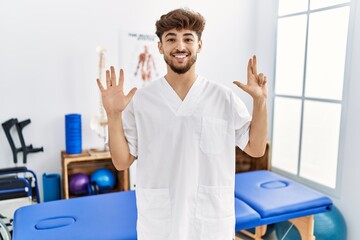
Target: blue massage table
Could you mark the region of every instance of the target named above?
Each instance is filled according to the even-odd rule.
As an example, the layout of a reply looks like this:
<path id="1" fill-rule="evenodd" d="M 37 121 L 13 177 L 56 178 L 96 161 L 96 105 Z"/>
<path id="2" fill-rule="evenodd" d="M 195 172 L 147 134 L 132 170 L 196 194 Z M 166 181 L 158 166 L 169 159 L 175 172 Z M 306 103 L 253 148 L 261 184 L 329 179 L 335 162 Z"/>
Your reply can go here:
<path id="1" fill-rule="evenodd" d="M 313 215 L 319 213 L 332 210 L 332 203 L 331 199 L 324 195 L 307 187 L 289 179 L 268 171 L 256 171 L 236 174 L 235 181 L 235 197 L 236 225 L 235 229 L 242 232 L 256 240 L 260 239 L 266 232 L 266 225 L 288 220 L 296 226 L 303 240 L 315 240 L 313 233 L 314 220 Z M 255 234 L 243 229 L 255 228 Z"/>
<path id="2" fill-rule="evenodd" d="M 136 226 L 137 212 L 135 195 L 134 191 L 127 191 L 84 197 L 49 202 L 23 207 L 17 210 L 14 217 L 13 240 L 55 240 L 60 239 L 65 240 L 69 239 L 84 240 L 136 240 Z M 266 231 L 266 225 L 287 220 L 292 222 L 298 229 L 303 239 L 316 239 L 313 235 L 314 214 L 331 210 L 332 202 L 329 198 L 311 189 L 269 171 L 255 171 L 236 174 L 235 195 L 236 225 L 235 230 L 240 231 L 257 240 L 262 238 Z M 255 229 L 253 233 L 245 230 L 250 228 Z"/>

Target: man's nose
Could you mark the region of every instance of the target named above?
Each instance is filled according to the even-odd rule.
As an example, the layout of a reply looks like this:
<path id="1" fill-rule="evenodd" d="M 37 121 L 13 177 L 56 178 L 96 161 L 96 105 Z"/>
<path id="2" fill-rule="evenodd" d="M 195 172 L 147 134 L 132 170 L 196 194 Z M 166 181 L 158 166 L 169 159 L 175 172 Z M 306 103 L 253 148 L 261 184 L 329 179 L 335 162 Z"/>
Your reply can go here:
<path id="1" fill-rule="evenodd" d="M 183 51 L 185 49 L 185 45 L 183 41 L 178 41 L 176 46 L 176 50 L 181 51 Z"/>

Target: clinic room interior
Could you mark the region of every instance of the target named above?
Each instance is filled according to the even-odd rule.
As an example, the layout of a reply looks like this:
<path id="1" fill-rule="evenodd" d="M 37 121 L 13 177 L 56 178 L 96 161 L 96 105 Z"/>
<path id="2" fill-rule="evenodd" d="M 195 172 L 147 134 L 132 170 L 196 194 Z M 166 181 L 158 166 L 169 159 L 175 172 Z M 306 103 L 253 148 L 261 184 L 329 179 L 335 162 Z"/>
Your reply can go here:
<path id="1" fill-rule="evenodd" d="M 248 59 L 256 54 L 257 66 L 267 77 L 268 142 L 264 156 L 255 159 L 234 146 L 236 165 L 236 175 L 264 171 L 315 192 L 331 202 L 331 207 L 314 212 L 311 231 L 317 239 L 360 240 L 360 230 L 358 226 L 360 191 L 357 185 L 360 181 L 358 148 L 360 131 L 360 67 L 360 3 L 356 0 L 300 0 L 296 1 L 276 0 L 226 0 L 222 1 L 184 0 L 84 1 L 56 0 L 12 1 L 0 0 L 0 123 L 0 224 L 0 234 L 21 240 L 21 233 L 31 221 L 21 214 L 14 219 L 14 215 L 19 209 L 59 202 L 65 202 L 136 190 L 136 161 L 126 170 L 118 171 L 112 163 L 108 145 L 108 126 L 96 78 L 105 83 L 106 71 L 113 65 L 117 73 L 120 68 L 124 69 L 124 92 L 134 87 L 143 88 L 166 73 L 166 65 L 158 49 L 158 39 L 155 33 L 155 22 L 162 14 L 177 8 L 189 8 L 205 16 L 206 23 L 202 38 L 203 45 L 196 62 L 198 73 L 228 88 L 243 101 L 251 114 L 253 107 L 253 98 L 232 83 L 237 80 L 246 84 Z M 260 238 L 237 232 L 237 239 L 302 239 L 288 236 L 295 234 L 282 219 L 267 228 L 270 233 Z M 287 232 L 288 238 L 282 238 L 280 231 Z M 65 227 L 55 227 L 60 233 Z M 276 198 L 287 199 L 285 194 Z"/>

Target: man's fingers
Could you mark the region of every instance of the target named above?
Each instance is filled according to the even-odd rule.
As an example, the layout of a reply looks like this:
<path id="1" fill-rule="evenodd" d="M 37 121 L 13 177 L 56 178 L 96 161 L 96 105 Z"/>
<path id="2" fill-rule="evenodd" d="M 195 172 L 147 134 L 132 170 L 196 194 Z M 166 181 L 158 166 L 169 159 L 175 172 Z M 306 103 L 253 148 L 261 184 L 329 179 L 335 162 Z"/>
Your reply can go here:
<path id="1" fill-rule="evenodd" d="M 247 92 L 248 86 L 238 81 L 236 81 L 232 82 L 243 90 Z"/>
<path id="2" fill-rule="evenodd" d="M 135 93 L 137 89 L 138 88 L 132 88 L 129 93 L 128 93 L 126 97 L 127 97 L 129 101 L 131 100 Z"/>
<path id="3" fill-rule="evenodd" d="M 257 59 L 255 54 L 252 59 L 252 67 L 254 75 L 257 75 Z"/>
<path id="4" fill-rule="evenodd" d="M 116 85 L 116 78 L 115 69 L 112 65 L 110 68 L 110 80 L 111 86 Z"/>
<path id="5" fill-rule="evenodd" d="M 98 87 L 99 87 L 100 91 L 104 91 L 105 90 L 102 84 L 99 79 L 96 79 Z"/>
<path id="6" fill-rule="evenodd" d="M 254 75 L 257 76 L 257 62 L 256 55 L 253 56 L 253 57 L 249 59 L 248 64 L 248 78 L 250 75 Z"/>
<path id="7" fill-rule="evenodd" d="M 248 79 L 250 75 L 252 75 L 253 70 L 252 69 L 252 59 L 250 58 L 248 62 L 248 69 L 247 67 L 248 73 Z"/>
<path id="8" fill-rule="evenodd" d="M 122 89 L 123 88 L 124 80 L 124 73 L 123 69 L 120 69 L 119 73 L 119 77 L 118 84 L 116 79 L 115 68 L 112 66 L 111 65 L 110 70 L 106 70 L 106 86 L 108 90 L 111 86 L 118 86 Z M 98 84 L 100 89 L 103 90 L 105 90 L 100 81 L 98 79 Z M 100 87 L 101 85 L 101 89 Z"/>
<path id="9" fill-rule="evenodd" d="M 110 71 L 108 70 L 106 70 L 106 85 L 107 89 L 111 86 L 110 73 Z"/>
<path id="10" fill-rule="evenodd" d="M 124 78 L 124 73 L 123 69 L 120 69 L 119 78 L 119 85 L 122 89 L 123 88 Z"/>
<path id="11" fill-rule="evenodd" d="M 258 76 L 258 82 L 259 86 L 262 86 L 264 84 L 265 78 L 264 74 L 262 73 L 261 72 Z"/>

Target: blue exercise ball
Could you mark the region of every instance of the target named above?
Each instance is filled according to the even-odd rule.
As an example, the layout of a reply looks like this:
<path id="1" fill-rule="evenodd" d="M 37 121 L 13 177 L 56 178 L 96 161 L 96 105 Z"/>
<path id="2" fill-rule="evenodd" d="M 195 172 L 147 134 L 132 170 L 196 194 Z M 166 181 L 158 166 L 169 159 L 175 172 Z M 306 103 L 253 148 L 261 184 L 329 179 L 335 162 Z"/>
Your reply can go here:
<path id="1" fill-rule="evenodd" d="M 347 229 L 345 220 L 340 211 L 334 206 L 333 206 L 331 211 L 326 212 L 317 214 L 314 215 L 314 234 L 316 239 L 323 240 L 347 240 Z M 278 239 L 282 239 L 291 226 L 290 222 L 285 221 L 285 222 L 276 223 L 275 226 L 276 235 Z M 292 227 L 288 233 L 284 240 L 301 240 L 300 234 L 296 227 Z"/>
<path id="2" fill-rule="evenodd" d="M 116 183 L 115 176 L 113 172 L 110 169 L 106 168 L 100 168 L 93 172 L 90 177 L 90 181 L 96 183 L 99 188 L 99 191 L 102 192 L 107 192 L 114 188 Z"/>
<path id="3" fill-rule="evenodd" d="M 315 222 L 314 227 L 314 231 L 316 239 L 325 240 L 346 240 L 347 238 L 347 229 L 345 220 L 339 209 L 334 206 L 333 206 L 332 210 L 324 213 L 316 214 L 314 217 Z"/>
<path id="4" fill-rule="evenodd" d="M 82 173 L 76 173 L 69 176 L 69 192 L 72 194 L 77 195 L 81 195 L 87 193 L 87 189 L 89 182 L 89 178 L 86 174 Z"/>
<path id="5" fill-rule="evenodd" d="M 277 238 L 277 239 L 288 240 L 301 240 L 301 237 L 299 232 L 295 226 L 291 226 L 293 225 L 291 223 L 287 221 L 283 221 L 275 224 L 275 230 Z"/>

